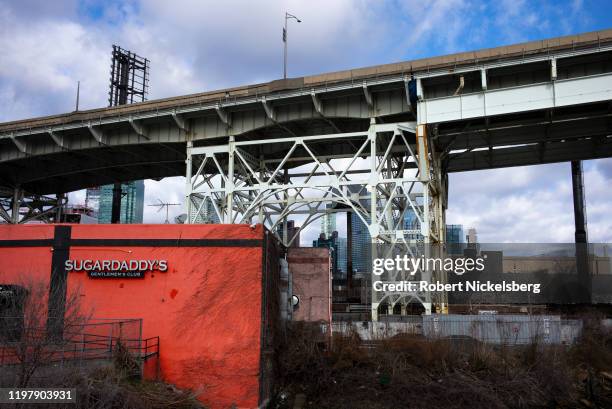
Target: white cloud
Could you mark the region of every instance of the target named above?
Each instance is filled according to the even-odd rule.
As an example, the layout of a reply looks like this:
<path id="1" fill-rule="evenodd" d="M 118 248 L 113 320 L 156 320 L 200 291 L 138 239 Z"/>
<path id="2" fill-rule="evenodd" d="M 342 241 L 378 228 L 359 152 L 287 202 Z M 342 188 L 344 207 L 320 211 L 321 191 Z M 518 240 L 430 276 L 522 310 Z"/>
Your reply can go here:
<path id="1" fill-rule="evenodd" d="M 168 206 L 169 221 L 173 224 L 175 217 L 185 212 L 185 199 L 184 195 L 185 177 L 173 177 L 171 178 L 166 178 L 161 181 L 145 180 L 145 205 L 143 218 L 143 222 L 153 224 L 164 223 L 166 218 L 166 208 L 161 208 L 156 206 L 160 201 L 164 203 L 178 204 L 178 206 Z"/>
<path id="2" fill-rule="evenodd" d="M 525 40 L 530 34 L 545 38 L 557 24 L 564 33 L 575 31 L 578 24 L 585 25 L 589 19 L 579 0 L 566 8 L 547 2 L 506 1 L 495 3 L 484 3 L 465 0 L 371 2 L 363 0 L 308 1 L 286 0 L 204 2 L 197 0 L 98 1 L 90 0 L 34 1 L 7 2 L 0 0 L 0 108 L 0 122 L 74 110 L 76 81 L 81 79 L 81 109 L 107 105 L 110 50 L 112 43 L 128 48 L 151 60 L 151 98 L 159 98 L 275 79 L 282 77 L 282 52 L 281 31 L 285 9 L 300 17 L 304 23 L 289 22 L 289 76 L 296 76 L 384 63 L 425 55 L 436 55 L 482 47 L 492 35 L 506 43 Z M 571 241 L 573 237 L 571 178 L 568 164 L 451 174 L 448 222 L 478 227 L 482 241 Z M 612 229 L 608 208 L 612 175 L 612 160 L 587 162 L 585 171 L 590 237 L 592 241 L 612 241 Z M 168 178 L 160 182 L 146 181 L 145 204 L 157 201 L 183 203 L 183 178 Z M 163 222 L 166 216 L 147 206 L 145 210 L 145 222 Z M 318 235 L 319 222 L 302 234 L 302 243 L 307 244 Z M 181 205 L 170 209 L 171 218 L 185 211 Z M 80 192 L 70 195 L 74 202 L 84 201 L 84 194 Z"/>
<path id="3" fill-rule="evenodd" d="M 0 49 L 2 49 L 3 61 L 0 65 L 0 105 L 10 109 L 0 111 L 0 120 L 18 119 L 30 116 L 70 111 L 74 110 L 75 105 L 77 80 L 81 80 L 81 96 L 82 106 L 91 107 L 104 106 L 107 97 L 109 52 L 100 40 L 101 33 L 88 30 L 80 24 L 66 20 L 42 20 L 30 25 L 21 20 L 16 19 L 10 8 L 0 9 L 0 24 L 3 28 L 0 37 Z"/>
<path id="4" fill-rule="evenodd" d="M 567 162 L 562 164 L 544 165 L 452 174 L 450 178 L 449 197 L 449 208 L 447 212 L 447 223 L 452 224 L 462 224 L 466 227 L 476 227 L 479 233 L 479 240 L 483 242 L 574 242 L 574 232 L 572 183 L 570 166 Z M 612 224 L 608 210 L 611 193 L 609 189 L 612 179 L 601 171 L 601 167 L 610 166 L 612 159 L 585 162 L 584 179 L 585 183 L 589 237 L 591 242 L 609 242 L 612 238 Z"/>

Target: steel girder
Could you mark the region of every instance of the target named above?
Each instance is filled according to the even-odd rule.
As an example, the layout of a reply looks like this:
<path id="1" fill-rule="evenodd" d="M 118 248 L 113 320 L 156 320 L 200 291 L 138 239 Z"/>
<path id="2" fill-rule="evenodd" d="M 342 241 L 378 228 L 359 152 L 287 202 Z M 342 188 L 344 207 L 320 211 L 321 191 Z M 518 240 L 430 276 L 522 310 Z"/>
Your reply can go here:
<path id="1" fill-rule="evenodd" d="M 34 194 L 27 192 L 22 189 L 5 187 L 0 187 L 0 218 L 4 223 L 17 224 L 22 224 L 36 221 L 45 223 L 56 222 L 63 206 L 67 203 L 67 199 L 64 195 L 48 196 Z"/>
<path id="2" fill-rule="evenodd" d="M 186 165 L 186 203 L 189 223 L 208 218 L 209 204 L 223 223 L 263 223 L 285 246 L 289 246 L 297 239 L 301 230 L 327 213 L 349 211 L 367 227 L 372 241 L 372 257 L 376 257 L 377 244 L 387 243 L 390 249 L 400 246 L 407 250 L 411 243 L 440 243 L 444 236 L 445 186 L 439 158 L 429 150 L 428 138 L 425 126 L 416 127 L 414 122 L 378 124 L 373 120 L 366 131 L 256 140 L 239 140 L 232 136 L 222 145 L 198 147 L 188 143 Z M 432 300 L 423 295 L 414 293 L 401 297 L 395 295 L 377 294 L 372 297 L 372 319 L 377 319 L 378 306 L 382 303 L 404 303 L 415 298 L 430 312 Z M 411 209 L 419 220 L 420 230 L 404 229 L 404 214 Z M 303 217 L 301 226 L 289 235 L 286 222 L 291 217 Z M 337 154 L 322 153 L 321 146 L 342 145 Z M 269 154 L 272 147 L 283 154 Z M 428 280 L 432 272 L 424 272 Z"/>

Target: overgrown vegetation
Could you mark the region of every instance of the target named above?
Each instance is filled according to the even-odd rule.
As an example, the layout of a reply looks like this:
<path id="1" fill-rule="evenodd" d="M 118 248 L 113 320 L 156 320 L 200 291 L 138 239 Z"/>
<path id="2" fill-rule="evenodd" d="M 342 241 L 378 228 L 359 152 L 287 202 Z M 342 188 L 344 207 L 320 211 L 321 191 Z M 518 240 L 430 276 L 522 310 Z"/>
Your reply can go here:
<path id="1" fill-rule="evenodd" d="M 52 290 L 44 282 L 28 281 L 20 285 L 21 293 L 5 298 L 0 319 L 0 348 L 5 355 L 10 355 L 9 362 L 15 363 L 14 368 L 18 375 L 14 386 L 23 388 L 31 386 L 31 381 L 42 368 L 46 367 L 57 358 L 58 351 L 63 343 L 75 336 L 80 335 L 92 314 L 82 310 L 78 289 L 66 294 L 65 284 L 59 285 Z M 63 318 L 57 320 L 58 315 Z"/>
<path id="2" fill-rule="evenodd" d="M 42 369 L 45 373 L 44 382 L 37 382 L 36 387 L 76 388 L 76 404 L 65 405 L 75 409 L 205 409 L 192 393 L 161 382 L 145 380 L 136 375 L 135 368 L 139 367 L 137 360 L 120 345 L 115 349 L 112 364 L 85 367 L 81 366 L 50 367 Z M 65 407 L 54 403 L 47 404 L 37 403 L 29 405 L 25 404 L 15 405 L 16 408 L 28 408 L 39 409 Z"/>
<path id="3" fill-rule="evenodd" d="M 68 293 L 65 282 L 61 282 L 51 291 L 47 283 L 31 281 L 15 286 L 19 291 L 6 291 L 2 298 L 0 321 L 0 387 L 23 388 L 61 388 L 76 389 L 76 403 L 67 405 L 55 403 L 45 403 L 5 405 L 0 407 L 29 408 L 43 409 L 47 408 L 70 407 L 76 409 L 200 409 L 204 408 L 192 393 L 164 383 L 142 379 L 142 360 L 133 355 L 120 337 L 115 338 L 88 333 L 93 312 L 84 310 L 80 302 L 80 292 L 78 288 Z M 89 337 L 93 353 L 88 355 L 86 341 Z M 125 332 L 129 332 L 129 328 L 124 327 Z"/>
<path id="4" fill-rule="evenodd" d="M 402 408 L 488 408 L 612 408 L 612 335 L 593 323 L 585 327 L 581 341 L 572 347 L 544 345 L 536 342 L 522 347 L 493 346 L 468 339 L 448 339 L 428 340 L 422 337 L 405 335 L 369 344 L 363 343 L 355 333 L 343 337 L 335 335 L 331 345 L 317 334 L 316 326 L 296 325 L 289 331 L 289 342 L 279 356 L 281 382 L 274 408 L 292 408 L 296 396 L 304 399 L 304 408 L 349 408 L 353 409 Z"/>

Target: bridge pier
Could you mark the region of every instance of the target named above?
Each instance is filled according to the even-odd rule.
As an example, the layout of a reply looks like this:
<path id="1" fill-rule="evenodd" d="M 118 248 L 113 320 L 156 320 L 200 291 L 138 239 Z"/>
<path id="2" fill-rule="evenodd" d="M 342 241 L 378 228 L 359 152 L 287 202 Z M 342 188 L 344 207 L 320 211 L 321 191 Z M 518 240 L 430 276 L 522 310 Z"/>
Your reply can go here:
<path id="1" fill-rule="evenodd" d="M 591 303 L 591 294 L 592 290 L 588 249 L 588 237 L 586 223 L 586 208 L 584 192 L 584 183 L 582 166 L 582 162 L 578 160 L 571 161 L 573 196 L 573 200 L 575 231 L 576 262 L 578 281 L 583 290 L 580 302 L 587 303 Z"/>
<path id="2" fill-rule="evenodd" d="M 112 195 L 111 222 L 113 224 L 119 224 L 120 222 L 121 209 L 122 191 L 122 183 L 114 183 L 113 188 Z"/>
<path id="3" fill-rule="evenodd" d="M 15 187 L 13 191 L 13 195 L 11 209 L 11 216 L 10 223 L 14 224 L 18 223 L 20 218 L 19 214 L 20 206 L 22 199 L 23 195 L 23 191 L 19 188 Z"/>
<path id="4" fill-rule="evenodd" d="M 586 226 L 586 209 L 584 193 L 584 183 L 582 165 L 582 161 L 576 160 L 571 162 L 572 177 L 573 197 L 574 218 L 575 226 L 575 243 L 588 243 L 588 238 Z"/>

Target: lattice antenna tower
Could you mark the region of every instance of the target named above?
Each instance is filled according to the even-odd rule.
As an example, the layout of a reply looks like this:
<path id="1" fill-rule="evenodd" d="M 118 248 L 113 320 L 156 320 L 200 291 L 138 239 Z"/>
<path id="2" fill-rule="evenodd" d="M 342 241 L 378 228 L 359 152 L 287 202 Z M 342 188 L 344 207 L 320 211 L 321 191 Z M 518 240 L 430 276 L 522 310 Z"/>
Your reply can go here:
<path id="1" fill-rule="evenodd" d="M 109 106 L 114 106 L 146 101 L 149 87 L 149 68 L 150 64 L 149 60 L 113 44 L 111 64 L 111 71 L 109 97 Z"/>

